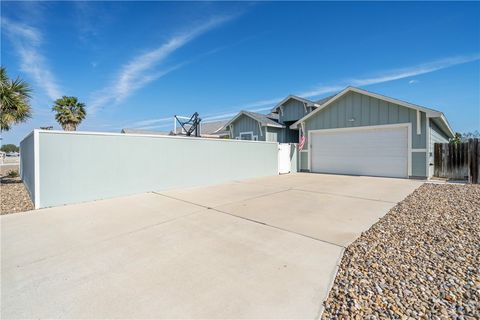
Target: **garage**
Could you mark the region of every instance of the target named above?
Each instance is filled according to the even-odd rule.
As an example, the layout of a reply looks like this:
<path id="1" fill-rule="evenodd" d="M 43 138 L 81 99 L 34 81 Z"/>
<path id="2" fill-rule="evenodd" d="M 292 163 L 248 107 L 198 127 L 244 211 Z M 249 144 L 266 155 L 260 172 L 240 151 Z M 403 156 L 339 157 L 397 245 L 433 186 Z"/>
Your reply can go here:
<path id="1" fill-rule="evenodd" d="M 371 126 L 363 127 L 313 130 L 309 131 L 310 151 L 310 166 L 312 172 L 361 175 L 396 177 L 405 178 L 409 176 L 409 125 L 405 124 L 395 125 Z"/>

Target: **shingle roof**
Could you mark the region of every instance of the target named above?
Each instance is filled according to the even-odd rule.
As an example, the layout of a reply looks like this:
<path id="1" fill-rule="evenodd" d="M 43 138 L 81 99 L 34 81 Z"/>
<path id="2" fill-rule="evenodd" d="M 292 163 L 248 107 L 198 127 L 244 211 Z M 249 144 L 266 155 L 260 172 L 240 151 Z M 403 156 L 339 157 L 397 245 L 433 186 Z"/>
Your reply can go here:
<path id="1" fill-rule="evenodd" d="M 280 107 L 281 106 L 291 99 L 292 99 L 303 102 L 309 106 L 310 106 L 316 103 L 315 102 L 308 99 L 304 98 L 294 95 L 291 94 L 289 95 L 281 101 L 275 106 L 273 108 L 271 111 L 272 112 L 278 112 L 278 110 Z"/>
<path id="2" fill-rule="evenodd" d="M 224 132 L 226 130 L 219 130 L 223 128 L 223 126 L 229 121 L 227 120 L 220 120 L 222 121 L 202 122 L 200 124 L 200 130 L 201 134 L 205 134 L 209 135 L 214 134 L 219 134 Z"/>
<path id="3" fill-rule="evenodd" d="M 272 114 L 266 115 L 258 113 L 247 111 L 240 111 L 243 113 L 249 116 L 257 121 L 262 125 L 282 128 L 286 127 L 274 120 L 275 118 L 278 119 L 278 115 L 276 116 Z"/>
<path id="4" fill-rule="evenodd" d="M 202 121 L 200 124 L 200 135 L 215 135 L 219 136 L 229 134 L 229 132 L 225 130 L 221 130 L 225 125 L 228 121 L 229 120 L 222 120 L 218 121 L 204 122 Z M 181 134 L 183 130 L 181 126 L 177 124 L 177 134 Z M 186 127 L 189 128 L 188 124 Z"/>
<path id="5" fill-rule="evenodd" d="M 321 99 L 315 102 L 320 105 L 321 105 L 327 102 L 338 94 L 339 93 L 336 93 L 332 95 Z"/>

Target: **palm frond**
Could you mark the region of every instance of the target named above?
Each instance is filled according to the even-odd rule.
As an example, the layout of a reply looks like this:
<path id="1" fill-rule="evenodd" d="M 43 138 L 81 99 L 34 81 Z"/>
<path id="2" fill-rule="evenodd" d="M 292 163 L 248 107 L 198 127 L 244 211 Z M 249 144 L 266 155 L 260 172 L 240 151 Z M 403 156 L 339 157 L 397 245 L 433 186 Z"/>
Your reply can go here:
<path id="1" fill-rule="evenodd" d="M 61 125 L 64 130 L 76 130 L 76 127 L 85 119 L 86 115 L 85 103 L 78 102 L 78 98 L 71 96 L 63 96 L 62 98 L 58 99 L 54 102 L 54 106 L 52 107 L 52 111 L 56 112 L 55 118 L 57 122 Z"/>
<path id="2" fill-rule="evenodd" d="M 29 104 L 29 100 L 31 95 L 31 90 L 29 84 L 19 78 L 13 80 L 9 80 L 5 67 L 0 67 L 0 131 L 8 131 L 13 124 L 24 122 L 31 117 L 31 108 Z"/>

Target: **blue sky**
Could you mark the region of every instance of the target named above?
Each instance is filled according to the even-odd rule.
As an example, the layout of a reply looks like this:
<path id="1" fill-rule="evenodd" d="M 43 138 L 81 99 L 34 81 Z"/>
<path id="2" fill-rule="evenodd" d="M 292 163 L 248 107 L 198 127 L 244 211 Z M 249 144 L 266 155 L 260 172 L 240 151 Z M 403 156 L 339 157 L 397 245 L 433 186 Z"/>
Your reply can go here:
<path id="1" fill-rule="evenodd" d="M 11 2 L 1 1 L 1 62 L 11 77 L 19 76 L 31 83 L 34 91 L 32 100 L 33 118 L 3 134 L 3 143 L 17 143 L 34 128 L 51 125 L 57 128 L 51 108 L 53 100 L 63 95 L 74 95 L 87 105 L 88 116 L 78 130 L 119 132 L 124 127 L 154 130 L 171 130 L 173 115 L 190 115 L 197 110 L 205 121 L 229 117 L 241 109 L 265 112 L 288 94 L 295 94 L 315 100 L 351 85 L 443 111 L 456 131 L 471 131 L 480 129 L 480 3 L 416 2 L 395 3 L 389 2 L 256 2 Z"/>

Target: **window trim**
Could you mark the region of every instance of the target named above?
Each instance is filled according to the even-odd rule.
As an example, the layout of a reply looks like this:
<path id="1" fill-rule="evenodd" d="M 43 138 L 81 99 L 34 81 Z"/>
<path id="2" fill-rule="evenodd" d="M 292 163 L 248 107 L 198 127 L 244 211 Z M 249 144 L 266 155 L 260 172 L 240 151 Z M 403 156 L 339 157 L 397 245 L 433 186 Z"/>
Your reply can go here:
<path id="1" fill-rule="evenodd" d="M 258 141 L 258 135 L 254 135 L 253 131 L 249 131 L 251 132 L 240 132 L 238 137 L 236 137 L 240 140 L 245 140 L 244 139 L 243 139 L 242 139 L 242 135 L 250 135 L 251 139 L 248 140 L 253 141 Z M 246 138 L 245 141 L 246 140 L 247 140 Z"/>

